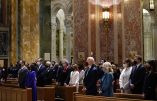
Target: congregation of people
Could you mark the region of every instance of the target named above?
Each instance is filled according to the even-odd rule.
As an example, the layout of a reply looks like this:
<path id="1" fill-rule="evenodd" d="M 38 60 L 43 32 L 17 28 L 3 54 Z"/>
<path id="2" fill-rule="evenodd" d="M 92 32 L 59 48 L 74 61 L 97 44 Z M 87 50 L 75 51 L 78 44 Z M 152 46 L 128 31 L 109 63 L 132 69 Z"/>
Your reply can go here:
<path id="1" fill-rule="evenodd" d="M 28 64 L 24 61 L 22 60 L 18 61 L 16 65 L 14 66 L 12 65 L 8 68 L 3 68 L 0 72 L 1 82 L 6 81 L 8 77 L 9 78 L 18 78 L 19 87 L 22 88 L 32 87 L 32 85 L 36 85 L 42 87 L 46 85 L 50 85 L 53 83 L 60 86 L 72 86 L 79 87 L 79 85 L 83 85 L 83 87 L 82 91 L 87 95 L 95 95 L 93 96 L 99 95 L 108 97 L 112 97 L 117 90 L 120 90 L 121 93 L 132 94 L 143 94 L 144 98 L 148 100 L 156 100 L 157 98 L 157 75 L 155 72 L 156 64 L 154 60 L 150 60 L 143 63 L 141 62 L 143 61 L 141 56 L 137 55 L 136 55 L 134 59 L 125 59 L 121 67 L 111 62 L 103 60 L 102 59 L 98 65 L 97 66 L 93 57 L 88 57 L 85 63 L 79 64 L 71 64 L 65 59 L 58 63 L 54 61 L 50 62 L 51 61 L 46 61 L 41 58 L 37 59 L 34 63 L 30 64 Z"/>

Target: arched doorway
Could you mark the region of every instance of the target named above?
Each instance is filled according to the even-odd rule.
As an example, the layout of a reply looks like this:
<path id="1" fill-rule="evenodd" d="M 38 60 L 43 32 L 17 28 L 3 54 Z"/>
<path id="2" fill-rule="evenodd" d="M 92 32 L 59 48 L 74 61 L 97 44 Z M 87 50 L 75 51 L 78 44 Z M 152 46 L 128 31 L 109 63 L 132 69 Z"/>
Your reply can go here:
<path id="1" fill-rule="evenodd" d="M 70 0 L 59 0 L 56 2 L 52 2 L 51 0 L 51 60 L 58 61 L 63 60 L 61 59 L 65 58 L 70 62 L 71 62 L 72 52 L 73 54 L 72 41 L 73 37 L 72 22 L 72 2 L 71 4 Z"/>
<path id="2" fill-rule="evenodd" d="M 58 61 L 63 59 L 65 55 L 65 44 L 66 46 L 65 41 L 66 41 L 65 38 L 65 24 L 64 23 L 65 19 L 65 15 L 63 10 L 61 9 L 59 9 L 56 15 L 57 25 L 57 30 L 56 35 L 57 33 L 56 37 L 57 41 L 56 39 L 56 46 L 57 44 L 56 48 L 56 52 L 59 52 L 55 55 L 57 55 L 57 59 Z"/>

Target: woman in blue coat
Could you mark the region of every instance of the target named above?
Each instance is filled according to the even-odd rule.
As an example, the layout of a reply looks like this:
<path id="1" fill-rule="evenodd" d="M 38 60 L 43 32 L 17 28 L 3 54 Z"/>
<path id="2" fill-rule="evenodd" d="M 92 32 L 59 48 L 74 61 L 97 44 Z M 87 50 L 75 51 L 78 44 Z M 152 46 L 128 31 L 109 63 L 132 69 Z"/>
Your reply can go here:
<path id="1" fill-rule="evenodd" d="M 104 74 L 100 80 L 100 86 L 101 94 L 102 96 L 111 97 L 113 96 L 113 86 L 112 81 L 113 83 L 113 77 L 112 73 L 109 72 L 109 68 L 111 68 L 111 63 L 109 62 L 105 62 L 103 65 L 102 69 L 104 72 Z"/>

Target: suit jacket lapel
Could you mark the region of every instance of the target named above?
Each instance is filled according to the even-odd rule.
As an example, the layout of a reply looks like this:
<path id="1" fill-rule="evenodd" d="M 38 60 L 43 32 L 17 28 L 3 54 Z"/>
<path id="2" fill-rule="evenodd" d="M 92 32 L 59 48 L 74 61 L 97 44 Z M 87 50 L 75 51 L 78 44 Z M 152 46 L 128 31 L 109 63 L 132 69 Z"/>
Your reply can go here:
<path id="1" fill-rule="evenodd" d="M 93 66 L 90 67 L 92 68 L 88 68 L 86 72 L 86 77 L 89 75 L 92 70 Z"/>

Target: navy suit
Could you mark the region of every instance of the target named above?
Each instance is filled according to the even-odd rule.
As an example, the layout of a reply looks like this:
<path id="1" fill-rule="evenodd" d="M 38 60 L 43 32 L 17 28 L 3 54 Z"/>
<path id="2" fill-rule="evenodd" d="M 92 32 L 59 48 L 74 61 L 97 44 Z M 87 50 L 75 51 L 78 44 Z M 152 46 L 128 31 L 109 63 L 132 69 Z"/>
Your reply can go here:
<path id="1" fill-rule="evenodd" d="M 86 94 L 89 95 L 97 95 L 97 86 L 96 85 L 99 78 L 97 67 L 94 65 L 92 65 L 91 68 L 86 70 L 85 72 L 84 85 L 86 88 Z"/>
<path id="2" fill-rule="evenodd" d="M 25 88 L 26 84 L 25 86 L 26 82 L 26 78 L 28 73 L 28 69 L 25 67 L 21 68 L 18 72 L 18 76 L 19 74 L 18 79 L 19 87 L 21 88 Z"/>
<path id="3" fill-rule="evenodd" d="M 44 74 L 44 84 L 47 85 L 51 85 L 52 84 L 52 80 L 54 76 L 54 72 L 52 68 L 48 67 Z"/>
<path id="4" fill-rule="evenodd" d="M 42 63 L 39 67 L 38 71 L 37 72 L 37 86 L 44 86 L 44 78 L 46 70 L 46 68 Z"/>
<path id="5" fill-rule="evenodd" d="M 157 100 L 156 95 L 156 91 L 155 90 L 157 86 L 157 74 L 156 74 L 152 72 L 151 73 L 147 73 L 145 77 L 144 88 L 144 96 L 146 100 Z"/>
<path id="6" fill-rule="evenodd" d="M 59 68 L 58 66 L 57 75 L 57 80 L 56 80 L 59 84 L 61 86 L 65 85 L 64 84 L 64 83 L 69 84 L 70 79 L 70 75 L 71 71 L 72 71 L 70 67 L 67 67 L 65 70 L 64 67 L 60 66 Z"/>
<path id="7" fill-rule="evenodd" d="M 142 64 L 140 65 L 138 66 L 140 67 L 135 66 L 133 67 L 130 77 L 130 83 L 133 84 L 134 84 L 134 88 L 132 89 L 131 90 L 133 94 L 142 94 L 143 92 L 143 87 L 145 76 L 145 72 L 146 74 L 145 69 Z"/>

